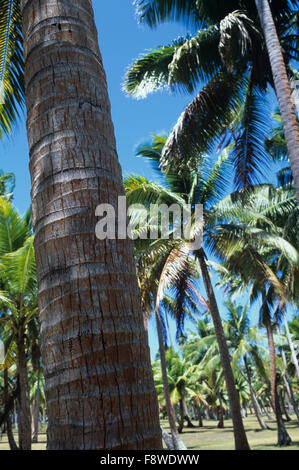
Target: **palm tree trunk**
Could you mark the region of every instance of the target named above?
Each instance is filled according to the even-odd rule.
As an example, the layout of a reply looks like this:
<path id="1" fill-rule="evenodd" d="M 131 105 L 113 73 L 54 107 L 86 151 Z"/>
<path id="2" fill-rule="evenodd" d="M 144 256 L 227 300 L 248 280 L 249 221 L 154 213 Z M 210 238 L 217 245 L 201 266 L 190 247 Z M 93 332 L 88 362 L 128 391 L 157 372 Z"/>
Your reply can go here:
<path id="1" fill-rule="evenodd" d="M 268 0 L 255 0 L 263 30 L 270 60 L 277 98 L 279 103 L 288 150 L 296 191 L 298 202 L 299 200 L 299 130 L 292 100 L 291 94 L 291 90 L 281 47 Z"/>
<path id="2" fill-rule="evenodd" d="M 282 415 L 277 388 L 276 360 L 275 347 L 274 343 L 273 332 L 270 318 L 267 315 L 264 320 L 265 326 L 266 327 L 268 340 L 270 357 L 270 374 L 271 390 L 273 406 L 273 409 L 275 413 L 278 431 L 278 446 L 288 446 L 292 444 L 291 439 L 285 427 L 283 420 Z"/>
<path id="3" fill-rule="evenodd" d="M 262 404 L 262 407 L 266 415 L 268 420 L 271 421 L 273 421 L 273 418 L 270 414 L 268 410 L 266 404 L 264 407 Z"/>
<path id="4" fill-rule="evenodd" d="M 22 327 L 19 330 L 17 340 L 17 365 L 19 377 L 20 389 L 18 412 L 18 424 L 19 446 L 20 450 L 31 450 L 31 422 L 30 401 L 29 384 L 28 379 L 27 362 L 25 350 L 24 337 L 24 331 Z"/>
<path id="5" fill-rule="evenodd" d="M 34 412 L 34 416 L 33 423 L 34 431 L 32 441 L 34 443 L 38 443 L 39 424 L 40 410 L 39 411 L 40 405 L 40 378 L 38 374 L 37 384 L 37 388 L 35 397 Z"/>
<path id="6" fill-rule="evenodd" d="M 18 447 L 15 441 L 12 429 L 11 417 L 11 413 L 9 412 L 7 417 L 6 420 L 6 429 L 10 450 L 18 450 Z M 8 371 L 6 367 L 4 370 L 4 403 L 5 407 L 7 406 L 8 402 Z"/>
<path id="7" fill-rule="evenodd" d="M 235 385 L 234 378 L 231 366 L 229 352 L 226 341 L 222 323 L 216 299 L 207 266 L 205 254 L 203 248 L 195 253 L 200 264 L 204 283 L 208 298 L 210 307 L 210 311 L 213 321 L 216 336 L 219 348 L 220 356 L 228 393 L 233 423 L 235 444 L 236 450 L 249 450 L 249 446 L 246 435 L 241 414 L 239 397 Z"/>
<path id="8" fill-rule="evenodd" d="M 171 402 L 169 388 L 167 369 L 166 363 L 165 350 L 163 336 L 163 331 L 162 327 L 160 313 L 156 308 L 155 312 L 158 338 L 162 377 L 164 394 L 165 400 L 168 419 L 171 433 L 172 437 L 172 446 L 173 450 L 186 450 L 185 446 L 179 437 L 176 425 L 176 414 Z"/>
<path id="9" fill-rule="evenodd" d="M 180 418 L 179 422 L 178 433 L 180 433 L 181 434 L 184 428 L 184 421 L 185 423 L 184 412 L 183 403 L 182 398 L 179 402 L 180 412 Z"/>
<path id="10" fill-rule="evenodd" d="M 299 366 L 297 357 L 293 342 L 290 332 L 285 312 L 283 312 L 283 316 L 284 326 L 286 331 L 288 342 L 290 348 L 292 360 L 293 363 L 296 371 L 297 378 L 299 379 Z"/>
<path id="11" fill-rule="evenodd" d="M 282 374 L 289 402 L 293 409 L 298 419 L 299 419 L 299 412 L 296 401 L 294 395 L 290 378 L 289 377 L 287 370 L 287 361 L 285 353 L 283 349 L 282 349 L 281 353 L 283 361 L 285 368 L 285 372 Z M 284 313 L 283 313 L 285 324 L 287 331 L 287 335 L 289 335 L 288 340 L 291 351 L 294 350 L 294 353 L 295 352 L 291 336 L 288 328 L 288 324 Z M 280 331 L 278 326 L 277 329 L 279 335 Z"/>
<path id="12" fill-rule="evenodd" d="M 262 430 L 268 429 L 268 427 L 264 421 L 262 414 L 261 409 L 258 402 L 253 388 L 252 385 L 251 375 L 246 356 L 243 357 L 247 376 L 247 380 L 249 387 L 251 399 L 254 411 L 257 419 L 260 426 Z"/>
<path id="13" fill-rule="evenodd" d="M 99 204 L 109 204 L 116 210 L 119 196 L 124 196 L 121 170 L 118 160 L 106 81 L 99 48 L 91 0 L 22 0 L 27 120 L 32 188 L 32 208 L 39 290 L 39 301 L 41 325 L 41 347 L 45 373 L 45 390 L 48 408 L 48 450 L 158 449 L 162 447 L 157 397 L 154 387 L 147 336 L 144 326 L 138 289 L 132 241 L 128 240 L 97 240 L 95 230 L 98 220 L 95 214 Z"/>
<path id="14" fill-rule="evenodd" d="M 218 409 L 219 419 L 218 426 L 216 426 L 220 429 L 223 429 L 224 427 L 224 410 L 222 404 L 222 400 L 221 395 L 222 394 L 218 393 L 219 405 Z"/>
<path id="15" fill-rule="evenodd" d="M 283 412 L 286 418 L 287 423 L 288 422 L 292 420 L 291 419 L 288 413 L 285 403 L 284 397 L 281 391 L 280 390 L 279 396 L 281 407 L 281 409 Z"/>
<path id="16" fill-rule="evenodd" d="M 185 396 L 183 395 L 182 399 L 182 403 L 183 409 L 184 419 L 187 423 L 187 428 L 193 428 L 195 427 L 192 422 L 190 417 L 189 414 L 188 410 Z"/>
<path id="17" fill-rule="evenodd" d="M 198 423 L 198 427 L 202 428 L 203 426 L 203 420 L 201 407 L 197 405 L 196 407 L 197 415 Z"/>

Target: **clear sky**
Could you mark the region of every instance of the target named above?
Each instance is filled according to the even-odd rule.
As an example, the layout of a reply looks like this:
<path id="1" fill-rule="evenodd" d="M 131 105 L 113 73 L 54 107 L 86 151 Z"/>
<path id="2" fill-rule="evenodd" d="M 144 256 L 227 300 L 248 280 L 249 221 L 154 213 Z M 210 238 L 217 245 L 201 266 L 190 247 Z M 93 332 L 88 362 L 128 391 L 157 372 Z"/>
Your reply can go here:
<path id="1" fill-rule="evenodd" d="M 159 45 L 168 43 L 178 36 L 186 34 L 186 30 L 177 24 L 162 25 L 156 30 L 151 30 L 145 26 L 138 25 L 132 0 L 111 0 L 107 2 L 100 0 L 94 0 L 95 19 L 98 29 L 100 46 L 107 75 L 109 91 L 112 107 L 112 115 L 114 123 L 120 162 L 122 166 L 124 175 L 132 173 L 140 174 L 149 178 L 155 177 L 147 163 L 135 157 L 135 147 L 142 141 L 147 139 L 152 133 L 169 132 L 186 105 L 191 101 L 192 97 L 186 95 L 170 94 L 166 92 L 162 92 L 152 95 L 145 100 L 135 100 L 126 96 L 121 87 L 122 81 L 127 67 L 141 52 Z M 30 180 L 28 166 L 28 150 L 25 126 L 25 117 L 24 113 L 11 137 L 0 142 L 0 167 L 5 171 L 12 171 L 16 176 L 15 205 L 23 214 L 30 204 Z M 155 339 L 154 326 L 151 321 L 150 328 L 150 341 L 152 348 L 152 356 L 157 349 L 157 343 Z M 218 298 L 221 302 L 221 293 Z"/>

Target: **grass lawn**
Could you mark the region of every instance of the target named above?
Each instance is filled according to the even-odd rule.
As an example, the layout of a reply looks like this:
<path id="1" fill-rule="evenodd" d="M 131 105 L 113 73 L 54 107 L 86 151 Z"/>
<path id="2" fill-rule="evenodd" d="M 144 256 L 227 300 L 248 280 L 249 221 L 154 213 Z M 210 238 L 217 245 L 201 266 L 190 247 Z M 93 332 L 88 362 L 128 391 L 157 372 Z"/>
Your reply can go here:
<path id="1" fill-rule="evenodd" d="M 234 443 L 232 421 L 225 421 L 225 429 L 217 429 L 217 422 L 213 421 L 204 421 L 204 428 L 184 429 L 181 435 L 182 440 L 189 450 L 234 450 Z M 299 450 L 299 421 L 296 421 L 294 416 L 292 416 L 292 421 L 286 424 L 290 436 L 293 442 L 292 447 L 280 448 L 276 448 L 277 438 L 277 432 L 275 422 L 265 422 L 272 429 L 268 430 L 260 430 L 256 417 L 250 416 L 244 419 L 244 423 L 248 440 L 252 450 Z M 168 433 L 169 429 L 167 422 L 162 421 L 162 425 Z M 198 423 L 192 422 L 196 425 Z"/>
<path id="2" fill-rule="evenodd" d="M 234 450 L 234 445 L 232 426 L 232 421 L 225 421 L 225 429 L 217 429 L 217 422 L 213 421 L 204 421 L 204 428 L 185 429 L 181 435 L 182 439 L 189 450 Z M 299 450 L 299 421 L 296 421 L 294 415 L 291 422 L 285 424 L 293 442 L 292 447 L 282 448 L 276 448 L 277 436 L 275 422 L 266 422 L 271 429 L 263 431 L 259 429 L 258 423 L 254 416 L 250 416 L 244 419 L 245 426 L 249 442 L 252 450 Z M 46 450 L 46 433 L 44 428 L 39 435 L 39 443 L 32 446 L 33 450 Z M 9 447 L 6 435 L 3 435 L 0 441 L 0 450 L 9 450 Z M 166 421 L 162 421 L 162 425 L 166 431 L 170 431 Z M 197 424 L 195 421 L 193 424 Z"/>

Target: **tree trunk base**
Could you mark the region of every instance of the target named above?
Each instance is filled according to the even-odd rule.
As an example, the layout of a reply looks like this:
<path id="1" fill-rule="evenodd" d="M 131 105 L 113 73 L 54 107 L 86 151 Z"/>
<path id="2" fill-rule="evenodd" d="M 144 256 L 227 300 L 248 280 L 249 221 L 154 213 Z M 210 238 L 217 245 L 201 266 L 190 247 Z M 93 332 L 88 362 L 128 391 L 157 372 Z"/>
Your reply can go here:
<path id="1" fill-rule="evenodd" d="M 170 450 L 187 450 L 186 446 L 184 444 L 180 438 L 179 436 L 171 435 L 166 432 L 163 428 L 161 428 L 162 432 L 162 437 L 169 451 Z"/>
<path id="2" fill-rule="evenodd" d="M 278 429 L 278 441 L 277 446 L 280 447 L 285 447 L 290 446 L 292 445 L 292 441 L 287 431 L 284 426 L 283 426 Z"/>

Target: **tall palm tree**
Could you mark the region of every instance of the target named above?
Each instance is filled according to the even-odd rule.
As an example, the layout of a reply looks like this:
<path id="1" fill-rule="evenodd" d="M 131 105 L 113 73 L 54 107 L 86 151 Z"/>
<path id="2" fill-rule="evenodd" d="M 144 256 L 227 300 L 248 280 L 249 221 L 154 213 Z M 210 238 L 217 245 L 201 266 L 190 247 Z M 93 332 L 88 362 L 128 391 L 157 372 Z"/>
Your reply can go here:
<path id="1" fill-rule="evenodd" d="M 163 433 L 164 440 L 171 449 L 180 450 L 185 450 L 186 448 L 178 434 L 175 411 L 171 401 L 165 346 L 166 335 L 165 318 L 170 311 L 176 319 L 180 331 L 186 308 L 192 303 L 189 284 L 196 273 L 189 259 L 189 252 L 185 253 L 181 250 L 178 243 L 168 242 L 163 241 L 159 244 L 154 244 L 150 241 L 135 240 L 135 254 L 137 262 L 137 274 L 142 302 L 142 307 L 146 321 L 151 315 L 151 310 L 155 312 L 160 359 L 161 376 L 163 381 L 163 392 L 171 434 L 171 440 Z M 129 202 L 135 199 L 140 187 L 136 187 L 136 182 L 131 178 L 126 178 L 125 184 Z M 166 293 L 171 289 L 171 295 Z"/>
<path id="2" fill-rule="evenodd" d="M 188 22 L 194 36 L 176 39 L 172 44 L 148 52 L 135 61 L 128 71 L 124 85 L 129 94 L 144 97 L 151 92 L 166 87 L 172 89 L 181 89 L 192 93 L 201 90 L 181 115 L 166 144 L 162 156 L 162 163 L 165 168 L 170 164 L 180 166 L 182 160 L 190 159 L 194 151 L 210 151 L 215 145 L 215 139 L 223 142 L 229 136 L 236 145 L 232 153 L 235 169 L 235 188 L 255 184 L 259 175 L 264 172 L 263 164 L 268 159 L 261 144 L 267 118 L 264 97 L 268 84 L 273 85 L 271 70 L 255 6 L 250 0 L 224 2 L 221 6 L 218 1 L 210 0 L 179 2 L 172 0 L 138 0 L 136 4 L 140 21 L 152 27 L 169 20 Z M 287 64 L 293 59 L 297 60 L 295 38 L 299 36 L 297 30 L 290 32 L 288 26 L 294 15 L 288 1 L 278 2 L 272 1 Z M 239 120 L 240 128 L 238 134 L 231 127 L 235 113 L 242 103 L 243 107 Z"/>
<path id="3" fill-rule="evenodd" d="M 165 186 L 156 184 L 139 177 L 131 177 L 128 181 L 128 202 L 141 202 L 146 206 L 161 201 L 163 195 L 179 204 L 184 208 L 188 203 L 194 209 L 198 203 L 203 206 L 206 226 L 204 232 L 208 245 L 214 222 L 214 214 L 210 220 L 210 212 L 215 202 L 223 193 L 226 182 L 228 166 L 228 149 L 225 149 L 218 157 L 214 164 L 209 163 L 209 158 L 205 155 L 198 156 L 192 171 L 187 167 L 182 167 L 179 173 L 169 171 L 165 177 Z M 224 333 L 220 314 L 211 279 L 206 254 L 203 247 L 193 253 L 200 266 L 201 273 L 207 296 L 210 311 L 214 325 L 223 369 L 229 397 L 234 427 L 235 444 L 237 449 L 248 449 L 249 447 L 244 428 L 241 413 L 239 399 L 235 386 L 233 374 L 230 362 L 230 357 Z M 155 167 L 161 178 L 163 174 L 159 165 L 161 154 L 157 151 L 145 155 L 154 163 Z"/>
<path id="4" fill-rule="evenodd" d="M 243 308 L 240 306 L 236 306 L 230 299 L 226 304 L 228 311 L 228 325 L 230 341 L 233 351 L 233 361 L 234 365 L 239 366 L 239 359 L 242 359 L 244 364 L 246 379 L 248 383 L 251 399 L 255 414 L 261 428 L 262 429 L 268 429 L 268 427 L 264 421 L 260 407 L 253 387 L 252 378 L 248 356 L 252 355 L 256 359 L 257 352 L 258 336 L 256 329 L 249 326 L 249 318 L 247 312 L 247 305 Z"/>
<path id="5" fill-rule="evenodd" d="M 29 237 L 21 249 L 3 256 L 1 260 L 1 266 L 4 272 L 3 276 L 5 288 L 0 294 L 0 302 L 1 308 L 7 309 L 7 313 L 1 316 L 1 322 L 4 322 L 6 333 L 10 332 L 10 349 L 15 342 L 16 347 L 16 358 L 17 368 L 20 386 L 19 410 L 18 415 L 19 449 L 24 450 L 31 450 L 31 419 L 27 359 L 26 342 L 28 325 L 34 316 L 38 314 L 37 303 L 36 274 L 34 254 L 32 237 Z"/>
<path id="6" fill-rule="evenodd" d="M 119 196 L 124 194 L 120 167 L 117 155 L 105 75 L 99 49 L 91 0 L 76 2 L 43 0 L 37 4 L 28 0 L 21 0 L 24 46 L 27 122 L 32 186 L 32 209 L 39 296 L 41 327 L 41 348 L 43 359 L 48 407 L 48 449 L 160 449 L 161 441 L 157 401 L 150 364 L 149 349 L 141 311 L 132 244 L 130 240 L 98 240 L 95 234 L 97 205 L 109 203 L 116 208 Z"/>
<path id="7" fill-rule="evenodd" d="M 273 77 L 276 93 L 280 108 L 291 166 L 297 195 L 297 200 L 299 201 L 299 129 L 292 99 L 290 83 L 288 79 L 287 71 L 282 49 L 278 36 L 274 20 L 268 0 L 255 0 L 264 34 L 271 65 Z"/>
<path id="8" fill-rule="evenodd" d="M 289 186 L 278 188 L 265 185 L 254 188 L 250 195 L 239 194 L 229 196 L 222 201 L 216 209 L 222 213 L 223 222 L 216 237 L 220 237 L 223 241 L 218 240 L 218 245 L 226 259 L 223 277 L 228 283 L 229 289 L 235 292 L 242 288 L 250 286 L 250 297 L 252 302 L 261 297 L 262 302 L 261 315 L 261 321 L 267 331 L 270 355 L 271 373 L 271 386 L 272 396 L 278 427 L 278 445 L 289 445 L 291 441 L 283 422 L 277 391 L 276 356 L 273 335 L 273 325 L 271 312 L 279 313 L 289 301 L 296 304 L 298 297 L 298 285 L 296 281 L 298 274 L 299 261 L 297 224 L 298 210 L 293 188 Z"/>

